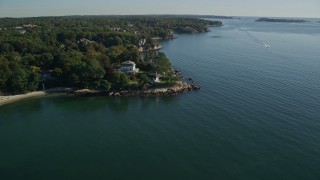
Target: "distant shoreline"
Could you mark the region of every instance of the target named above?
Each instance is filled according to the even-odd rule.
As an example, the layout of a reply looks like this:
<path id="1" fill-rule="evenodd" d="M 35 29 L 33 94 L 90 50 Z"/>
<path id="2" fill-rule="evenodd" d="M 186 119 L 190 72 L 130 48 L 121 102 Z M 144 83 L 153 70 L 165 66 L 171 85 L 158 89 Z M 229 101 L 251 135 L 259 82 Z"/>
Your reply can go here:
<path id="1" fill-rule="evenodd" d="M 18 17 L 6 16 L 0 17 L 0 19 L 8 19 L 13 18 L 11 19 L 28 18 L 35 18 L 54 17 L 143 17 L 147 16 L 162 17 L 176 17 L 195 18 L 205 18 L 224 19 L 233 19 L 238 16 L 230 16 L 214 15 L 210 15 L 192 14 L 141 14 L 123 15 L 119 14 L 117 15 L 64 15 L 46 16 L 24 16 Z M 254 17 L 253 15 L 252 17 Z"/>
<path id="2" fill-rule="evenodd" d="M 256 22 L 273 22 L 288 23 L 301 23 L 308 22 L 310 21 L 299 19 L 282 19 L 278 18 L 280 19 L 276 18 L 278 19 L 272 18 L 259 18 L 261 19 L 257 19 Z"/>

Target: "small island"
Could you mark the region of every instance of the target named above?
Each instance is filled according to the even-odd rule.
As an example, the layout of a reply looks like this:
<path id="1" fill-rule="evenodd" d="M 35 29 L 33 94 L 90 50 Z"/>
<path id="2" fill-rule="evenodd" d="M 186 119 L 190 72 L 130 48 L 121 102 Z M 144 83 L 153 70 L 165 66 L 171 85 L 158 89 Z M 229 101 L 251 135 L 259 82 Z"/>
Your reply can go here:
<path id="1" fill-rule="evenodd" d="M 5 100 L 7 95 L 15 95 L 38 91 L 44 91 L 59 87 L 71 87 L 72 91 L 76 94 L 104 94 L 110 96 L 129 96 L 174 95 L 185 91 L 198 90 L 198 86 L 194 85 L 191 79 L 183 81 L 178 70 L 173 69 L 169 60 L 164 53 L 157 51 L 162 48 L 158 40 L 165 39 L 174 39 L 176 33 L 200 33 L 210 31 L 209 27 L 222 26 L 222 22 L 205 20 L 193 17 L 169 16 L 66 16 L 64 17 L 5 18 L 0 18 L 0 96 Z M 62 88 L 69 92 L 70 88 Z"/>
<path id="2" fill-rule="evenodd" d="M 308 22 L 310 21 L 295 19 L 279 19 L 263 18 L 259 18 L 261 19 L 257 19 L 256 22 L 274 22 L 289 23 L 301 23 Z"/>

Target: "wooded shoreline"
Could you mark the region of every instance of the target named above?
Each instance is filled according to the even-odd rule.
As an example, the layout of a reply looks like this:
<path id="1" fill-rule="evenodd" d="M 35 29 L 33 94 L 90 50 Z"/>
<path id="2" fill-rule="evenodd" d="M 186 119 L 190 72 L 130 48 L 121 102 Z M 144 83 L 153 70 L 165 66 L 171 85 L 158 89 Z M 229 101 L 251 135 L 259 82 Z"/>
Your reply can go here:
<path id="1" fill-rule="evenodd" d="M 67 16 L 63 17 L 11 18 L 0 18 L 0 65 L 1 69 L 0 76 L 0 94 L 21 94 L 27 92 L 33 92 L 39 89 L 58 87 L 72 87 L 109 90 L 114 89 L 145 89 L 156 83 L 170 85 L 180 80 L 172 68 L 170 61 L 163 52 L 153 51 L 161 49 L 159 39 L 174 39 L 176 34 L 186 33 L 187 34 L 209 32 L 211 27 L 222 26 L 222 22 L 199 19 L 201 17 L 165 16 L 111 16 L 79 16 L 73 17 Z M 125 68 L 128 64 L 132 64 Z"/>

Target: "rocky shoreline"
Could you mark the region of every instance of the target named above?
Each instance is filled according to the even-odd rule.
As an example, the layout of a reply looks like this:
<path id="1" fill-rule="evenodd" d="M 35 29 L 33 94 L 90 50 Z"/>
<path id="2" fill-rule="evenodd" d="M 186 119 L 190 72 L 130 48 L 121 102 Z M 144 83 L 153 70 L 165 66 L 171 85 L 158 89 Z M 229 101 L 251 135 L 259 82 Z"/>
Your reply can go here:
<path id="1" fill-rule="evenodd" d="M 200 90 L 200 87 L 194 84 L 187 83 L 183 82 L 180 82 L 175 85 L 171 87 L 153 88 L 148 89 L 144 90 L 131 90 L 111 91 L 104 91 L 85 89 L 76 90 L 72 93 L 76 96 L 102 96 L 119 97 L 140 96 L 144 97 L 161 96 L 171 96 L 178 95 L 184 92 L 189 91 L 196 91 Z"/>
<path id="2" fill-rule="evenodd" d="M 151 88 L 144 90 L 133 90 L 109 91 L 103 90 L 83 89 L 79 89 L 63 87 L 49 89 L 44 91 L 37 91 L 19 95 L 14 95 L 0 96 L 0 106 L 6 104 L 10 103 L 24 99 L 35 97 L 44 96 L 51 94 L 55 94 L 66 93 L 81 97 L 82 96 L 86 97 L 89 96 L 98 96 L 121 97 L 128 97 L 137 96 L 144 97 L 167 96 L 173 96 L 181 94 L 188 91 L 196 91 L 201 90 L 199 86 L 192 83 L 179 82 L 175 85 L 170 87 Z"/>

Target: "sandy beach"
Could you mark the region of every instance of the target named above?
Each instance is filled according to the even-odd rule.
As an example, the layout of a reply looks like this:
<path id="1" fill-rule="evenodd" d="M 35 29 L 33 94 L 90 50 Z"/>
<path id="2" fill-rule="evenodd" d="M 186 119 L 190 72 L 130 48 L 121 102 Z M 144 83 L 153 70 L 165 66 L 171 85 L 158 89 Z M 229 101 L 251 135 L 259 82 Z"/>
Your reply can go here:
<path id="1" fill-rule="evenodd" d="M 0 106 L 17 101 L 28 98 L 35 97 L 44 96 L 48 94 L 57 93 L 62 93 L 69 92 L 73 91 L 73 88 L 54 88 L 43 91 L 37 91 L 24 94 L 18 95 L 0 96 Z"/>

